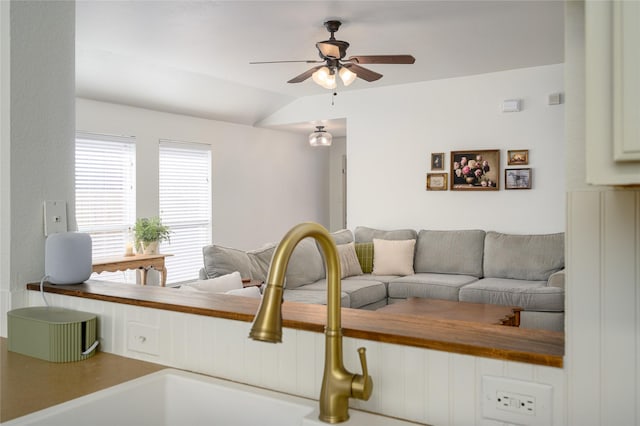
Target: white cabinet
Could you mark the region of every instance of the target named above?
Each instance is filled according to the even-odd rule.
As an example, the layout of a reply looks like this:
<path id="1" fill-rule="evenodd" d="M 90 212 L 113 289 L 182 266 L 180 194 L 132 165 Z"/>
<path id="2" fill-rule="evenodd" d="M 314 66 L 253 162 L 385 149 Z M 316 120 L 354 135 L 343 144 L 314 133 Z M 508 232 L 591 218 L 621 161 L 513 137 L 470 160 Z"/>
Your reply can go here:
<path id="1" fill-rule="evenodd" d="M 590 0 L 585 3 L 586 112 L 586 178 L 588 183 L 603 185 L 640 185 L 640 1 L 606 1 Z"/>

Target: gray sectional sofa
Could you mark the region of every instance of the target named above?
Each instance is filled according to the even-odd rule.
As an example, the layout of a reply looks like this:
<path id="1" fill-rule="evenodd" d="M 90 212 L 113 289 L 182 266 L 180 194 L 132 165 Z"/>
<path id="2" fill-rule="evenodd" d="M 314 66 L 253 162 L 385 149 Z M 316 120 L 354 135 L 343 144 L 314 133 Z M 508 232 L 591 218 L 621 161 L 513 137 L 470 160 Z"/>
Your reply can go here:
<path id="1" fill-rule="evenodd" d="M 342 269 L 342 306 L 361 309 L 375 309 L 411 297 L 518 306 L 522 307 L 521 327 L 547 329 L 560 331 L 564 329 L 564 234 L 518 235 L 479 230 L 457 230 L 453 231 L 404 229 L 387 231 L 358 226 L 354 231 L 342 230 L 332 234 L 340 253 Z M 287 267 L 284 301 L 326 304 L 326 283 L 323 257 L 314 240 L 305 238 L 296 248 Z M 276 242 L 257 250 L 245 251 L 214 245 L 203 247 L 204 266 L 200 272 L 201 279 L 213 278 L 236 271 L 244 278 L 265 280 Z M 396 246 L 406 254 L 397 256 L 392 252 Z M 353 250 L 358 258 L 355 266 L 348 260 L 354 258 Z"/>

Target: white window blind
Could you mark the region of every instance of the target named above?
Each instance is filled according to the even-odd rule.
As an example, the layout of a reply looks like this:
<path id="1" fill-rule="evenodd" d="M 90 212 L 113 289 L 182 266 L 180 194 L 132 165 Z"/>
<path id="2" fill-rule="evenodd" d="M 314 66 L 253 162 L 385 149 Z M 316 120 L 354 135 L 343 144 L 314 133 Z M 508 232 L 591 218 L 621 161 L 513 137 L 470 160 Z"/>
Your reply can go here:
<path id="1" fill-rule="evenodd" d="M 211 150 L 209 145 L 161 140 L 159 146 L 159 173 L 160 215 L 162 222 L 171 228 L 170 242 L 162 242 L 161 251 L 174 255 L 166 258 L 167 276 L 167 283 L 177 283 L 197 279 L 199 269 L 203 266 L 202 247 L 211 244 L 211 206 L 212 202 L 211 175 Z"/>
<path id="2" fill-rule="evenodd" d="M 79 231 L 89 233 L 92 238 L 92 250 L 93 258 L 123 255 L 129 229 L 135 222 L 135 138 L 82 133 L 76 133 L 75 167 L 76 217 Z M 123 273 L 102 273 L 91 278 L 121 281 L 125 279 Z"/>

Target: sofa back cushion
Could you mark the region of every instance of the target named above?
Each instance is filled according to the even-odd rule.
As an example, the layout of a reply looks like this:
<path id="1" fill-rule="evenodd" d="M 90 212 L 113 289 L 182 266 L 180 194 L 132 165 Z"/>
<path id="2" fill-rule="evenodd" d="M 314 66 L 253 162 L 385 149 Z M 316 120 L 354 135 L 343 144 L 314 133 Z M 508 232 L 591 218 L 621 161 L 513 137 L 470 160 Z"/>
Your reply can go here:
<path id="1" fill-rule="evenodd" d="M 325 278 L 324 261 L 314 239 L 310 238 L 304 238 L 295 248 L 289 260 L 287 269 L 285 275 L 286 281 L 285 285 L 287 289 L 293 289 L 306 284 L 310 284 L 321 279 Z"/>
<path id="2" fill-rule="evenodd" d="M 277 243 L 271 243 L 261 248 L 247 252 L 251 265 L 252 278 L 255 280 L 266 281 L 267 276 L 271 260 Z"/>
<path id="3" fill-rule="evenodd" d="M 437 273 L 467 275 L 478 277 L 483 277 L 483 258 L 485 231 L 481 230 L 453 230 L 449 231 L 421 230 L 418 235 L 414 265 L 415 273 Z"/>
<path id="4" fill-rule="evenodd" d="M 241 250 L 226 247 L 218 245 L 210 245 L 203 247 L 203 256 L 204 268 L 207 278 L 214 278 L 232 273 L 238 271 L 242 279 L 250 279 L 254 278 L 252 274 L 252 265 L 246 252 Z"/>
<path id="5" fill-rule="evenodd" d="M 373 242 L 373 238 L 387 240 L 409 240 L 417 238 L 417 233 L 415 230 L 411 229 L 389 230 L 389 231 L 370 228 L 362 226 L 357 226 L 354 231 L 355 243 Z"/>
<path id="6" fill-rule="evenodd" d="M 486 233 L 484 253 L 484 276 L 490 278 L 504 278 L 539 281 L 546 281 L 551 274 L 564 268 L 564 233 L 537 235 L 520 235 L 506 234 L 490 231 Z"/>

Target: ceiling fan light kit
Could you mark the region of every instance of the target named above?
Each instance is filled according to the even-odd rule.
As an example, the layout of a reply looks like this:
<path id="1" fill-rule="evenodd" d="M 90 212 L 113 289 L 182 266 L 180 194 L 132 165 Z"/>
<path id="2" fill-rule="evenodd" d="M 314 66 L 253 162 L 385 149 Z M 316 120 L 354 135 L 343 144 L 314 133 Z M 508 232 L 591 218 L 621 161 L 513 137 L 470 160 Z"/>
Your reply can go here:
<path id="1" fill-rule="evenodd" d="M 337 40 L 334 35 L 341 25 L 340 21 L 331 20 L 324 23 L 325 27 L 330 34 L 330 39 L 315 43 L 321 60 L 283 61 L 251 62 L 253 64 L 296 62 L 313 63 L 323 63 L 324 65 L 316 66 L 289 80 L 288 83 L 299 83 L 311 77 L 314 82 L 326 89 L 336 89 L 336 74 L 339 76 L 344 86 L 349 86 L 357 77 L 369 82 L 379 80 L 383 75 L 361 66 L 360 64 L 412 64 L 416 61 L 413 56 L 404 54 L 400 55 L 372 55 L 352 56 L 345 59 L 347 49 L 350 45 L 347 41 Z"/>
<path id="2" fill-rule="evenodd" d="M 314 147 L 327 146 L 331 146 L 332 140 L 332 135 L 324 129 L 324 126 L 316 126 L 316 131 L 309 135 L 309 142 L 310 146 Z"/>

